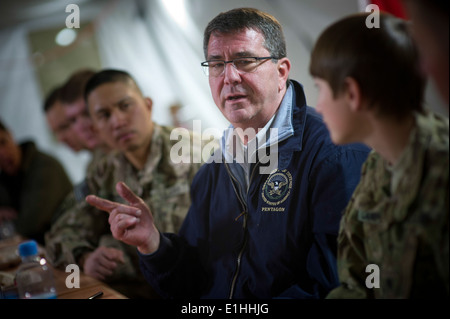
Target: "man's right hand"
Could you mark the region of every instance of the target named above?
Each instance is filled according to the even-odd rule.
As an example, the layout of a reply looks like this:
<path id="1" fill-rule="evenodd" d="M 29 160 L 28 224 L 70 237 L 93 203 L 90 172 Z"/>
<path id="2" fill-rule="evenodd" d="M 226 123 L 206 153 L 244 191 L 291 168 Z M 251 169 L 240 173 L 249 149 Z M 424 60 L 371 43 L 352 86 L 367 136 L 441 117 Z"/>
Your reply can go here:
<path id="1" fill-rule="evenodd" d="M 110 228 L 114 238 L 122 241 L 127 244 L 136 246 L 140 253 L 145 254 L 149 254 L 154 252 L 159 248 L 160 236 L 159 232 L 154 224 L 154 220 L 151 211 L 144 201 L 132 192 L 123 182 L 119 182 L 116 186 L 117 193 L 131 205 L 125 205 L 100 198 L 94 195 L 90 195 L 86 197 L 87 203 L 99 209 L 109 213 L 109 218 Z"/>
<path id="2" fill-rule="evenodd" d="M 89 275 L 100 280 L 104 280 L 113 274 L 119 263 L 124 263 L 123 251 L 117 249 L 101 246 L 94 251 L 83 256 L 82 260 L 83 268 L 84 272 Z"/>

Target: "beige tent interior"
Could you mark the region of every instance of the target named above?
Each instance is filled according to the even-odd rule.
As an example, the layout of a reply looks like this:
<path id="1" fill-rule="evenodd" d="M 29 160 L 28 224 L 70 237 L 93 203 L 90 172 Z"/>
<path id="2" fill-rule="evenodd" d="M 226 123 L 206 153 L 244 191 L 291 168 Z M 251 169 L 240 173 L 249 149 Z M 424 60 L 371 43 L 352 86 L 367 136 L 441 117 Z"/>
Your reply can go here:
<path id="1" fill-rule="evenodd" d="M 202 129 L 211 128 L 222 130 L 229 125 L 213 103 L 207 80 L 199 64 L 204 60 L 202 49 L 202 34 L 207 22 L 219 13 L 237 7 L 255 7 L 272 13 L 284 26 L 288 48 L 288 55 L 293 65 L 291 77 L 299 81 L 304 85 L 309 105 L 314 106 L 317 94 L 308 71 L 310 50 L 319 34 L 327 25 L 344 16 L 362 10 L 361 1 L 355 0 L 134 0 L 67 0 L 15 0 L 0 2 L 0 112 L 2 118 L 12 130 L 17 140 L 33 139 L 39 147 L 59 158 L 66 168 L 74 183 L 82 180 L 90 154 L 82 152 L 75 153 L 55 139 L 47 126 L 42 106 L 44 98 L 50 89 L 66 80 L 71 73 L 80 68 L 120 68 L 128 71 L 136 78 L 144 93 L 154 100 L 153 120 L 161 124 L 173 124 L 169 106 L 180 104 L 179 119 L 187 126 L 194 120 L 201 120 Z M 433 86 L 429 85 L 427 92 L 427 105 L 438 112 L 447 113 Z M 77 22 L 69 5 L 77 5 L 80 23 L 79 27 L 66 30 L 66 22 Z"/>

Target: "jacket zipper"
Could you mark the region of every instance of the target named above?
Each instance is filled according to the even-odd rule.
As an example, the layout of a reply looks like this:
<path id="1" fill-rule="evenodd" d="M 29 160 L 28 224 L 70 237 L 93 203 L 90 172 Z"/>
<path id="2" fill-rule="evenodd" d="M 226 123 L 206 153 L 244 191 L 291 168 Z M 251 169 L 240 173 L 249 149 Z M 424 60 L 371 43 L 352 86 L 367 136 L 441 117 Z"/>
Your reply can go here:
<path id="1" fill-rule="evenodd" d="M 229 299 L 233 298 L 235 287 L 236 281 L 239 274 L 241 263 L 241 259 L 244 252 L 245 247 L 247 243 L 247 224 L 248 210 L 244 200 L 241 198 L 240 194 L 236 189 L 236 188 L 233 182 L 232 185 L 235 193 L 243 208 L 243 212 L 235 219 L 237 221 L 243 214 L 244 220 L 243 224 L 244 232 L 244 238 L 243 243 L 239 252 L 237 260 L 237 265 L 235 273 L 233 277 L 230 290 Z M 254 173 L 256 169 L 261 163 L 261 158 L 255 165 L 252 171 L 249 182 L 247 188 L 247 196 L 248 194 L 249 188 L 253 179 Z M 224 159 L 224 164 L 226 168 L 229 175 L 236 184 L 239 184 L 235 177 L 231 173 L 229 167 Z M 277 141 L 278 145 L 282 141 L 290 137 L 291 136 L 286 136 L 282 139 Z M 277 155 L 279 155 L 279 150 L 278 153 Z M 264 156 L 267 157 L 267 155 Z"/>
<path id="2" fill-rule="evenodd" d="M 240 271 L 241 261 L 242 256 L 244 252 L 245 247 L 247 243 L 247 223 L 248 211 L 247 206 L 245 202 L 241 197 L 240 192 L 237 191 L 233 182 L 232 184 L 233 188 L 243 208 L 243 212 L 235 219 L 236 221 L 243 215 L 244 219 L 243 223 L 244 235 L 244 240 L 238 255 L 237 262 L 236 270 L 232 280 L 229 297 L 229 300 L 233 298 L 235 287 L 236 281 Z M 259 162 L 254 165 L 247 189 L 247 194 L 253 178 L 255 170 L 258 166 Z M 231 173 L 227 163 L 224 163 L 229 175 L 236 184 L 238 184 L 238 182 L 235 178 Z"/>

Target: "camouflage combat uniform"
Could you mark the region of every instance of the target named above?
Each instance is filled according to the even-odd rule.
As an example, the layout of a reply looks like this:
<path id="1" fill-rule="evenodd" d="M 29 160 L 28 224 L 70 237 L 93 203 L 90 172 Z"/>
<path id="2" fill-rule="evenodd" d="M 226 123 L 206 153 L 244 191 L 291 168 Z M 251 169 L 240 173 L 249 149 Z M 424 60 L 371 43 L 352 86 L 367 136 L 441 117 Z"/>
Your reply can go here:
<path id="1" fill-rule="evenodd" d="M 134 193 L 143 199 L 149 206 L 154 216 L 156 226 L 162 232 L 177 232 L 181 225 L 190 205 L 190 184 L 201 163 L 184 163 L 176 164 L 171 161 L 170 152 L 173 145 L 180 141 L 170 139 L 171 128 L 155 124 L 152 139 L 151 150 L 144 168 L 139 171 L 128 161 L 122 153 L 113 152 L 100 161 L 87 175 L 85 182 L 77 187 L 75 191 L 65 201 L 64 211 L 46 235 L 46 250 L 47 256 L 53 265 L 60 268 L 72 263 L 78 264 L 81 256 L 101 246 L 118 248 L 125 252 L 125 263 L 116 269 L 115 273 L 106 281 L 113 287 L 130 297 L 151 297 L 152 293 L 146 295 L 145 290 L 151 290 L 140 273 L 136 248 L 125 244 L 113 238 L 108 221 L 108 213 L 96 209 L 85 202 L 85 195 L 92 194 L 114 201 L 126 203 L 117 193 L 115 189 L 117 182 L 122 181 L 126 183 Z M 202 150 L 190 140 L 182 138 L 181 142 L 193 154 Z"/>
<path id="2" fill-rule="evenodd" d="M 372 152 L 363 167 L 361 180 L 350 201 L 342 217 L 338 241 L 338 267 L 341 286 L 331 291 L 327 298 L 441 298 L 449 295 L 449 170 L 449 127 L 448 118 L 444 119 L 430 113 L 416 116 L 416 126 L 410 136 L 409 144 L 395 167 L 389 167 L 379 154 Z M 370 263 L 379 266 L 379 288 L 373 287 L 375 270 L 366 268 Z M 365 280 L 369 280 L 368 289 Z"/>
<path id="3" fill-rule="evenodd" d="M 56 220 L 60 217 L 60 215 L 69 209 L 73 206 L 78 202 L 84 201 L 86 194 L 89 194 L 89 189 L 86 178 L 83 181 L 78 183 L 73 186 L 73 192 L 68 192 L 62 203 L 55 212 L 54 216 L 52 217 L 51 224 L 54 224 Z M 93 150 L 91 154 L 91 159 L 87 165 L 86 170 L 86 176 L 94 175 L 94 170 L 97 165 L 109 154 L 102 149 L 98 148 Z"/>

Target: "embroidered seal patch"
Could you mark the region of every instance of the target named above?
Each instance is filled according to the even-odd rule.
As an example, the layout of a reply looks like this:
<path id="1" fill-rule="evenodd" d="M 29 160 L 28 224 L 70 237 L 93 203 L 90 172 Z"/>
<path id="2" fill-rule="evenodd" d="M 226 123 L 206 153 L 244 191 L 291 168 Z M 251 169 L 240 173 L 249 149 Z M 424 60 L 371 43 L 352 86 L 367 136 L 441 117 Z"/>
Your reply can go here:
<path id="1" fill-rule="evenodd" d="M 289 197 L 292 187 L 292 176 L 290 172 L 286 170 L 276 171 L 269 176 L 264 184 L 262 188 L 262 197 L 265 203 L 271 206 L 277 206 L 285 201 Z"/>

